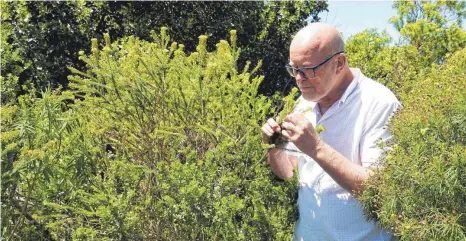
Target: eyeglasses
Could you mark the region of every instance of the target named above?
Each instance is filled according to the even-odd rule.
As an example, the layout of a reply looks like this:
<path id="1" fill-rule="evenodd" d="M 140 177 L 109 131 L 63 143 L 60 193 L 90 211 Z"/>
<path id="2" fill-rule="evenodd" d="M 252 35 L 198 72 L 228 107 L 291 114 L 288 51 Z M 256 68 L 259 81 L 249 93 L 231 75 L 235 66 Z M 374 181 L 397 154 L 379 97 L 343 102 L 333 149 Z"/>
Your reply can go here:
<path id="1" fill-rule="evenodd" d="M 301 75 L 307 79 L 316 77 L 315 76 L 315 70 L 329 61 L 334 57 L 339 54 L 344 53 L 344 51 L 340 51 L 332 55 L 322 62 L 321 63 L 311 67 L 310 66 L 298 67 L 294 67 L 288 64 L 285 67 L 287 71 L 292 77 L 295 77 L 299 74 L 297 73 L 303 74 Z M 307 74 L 305 74 L 305 72 L 306 70 L 312 70 L 312 74 L 310 71 L 306 71 L 309 73 Z"/>

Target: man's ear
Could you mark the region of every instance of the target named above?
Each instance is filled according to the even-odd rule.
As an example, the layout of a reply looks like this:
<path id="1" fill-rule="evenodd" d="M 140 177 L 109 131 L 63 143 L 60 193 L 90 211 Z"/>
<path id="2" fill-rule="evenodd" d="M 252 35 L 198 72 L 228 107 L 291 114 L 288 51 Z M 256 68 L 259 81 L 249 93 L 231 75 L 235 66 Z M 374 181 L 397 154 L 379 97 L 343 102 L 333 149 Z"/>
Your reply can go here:
<path id="1" fill-rule="evenodd" d="M 346 56 L 344 55 L 340 56 L 339 55 L 337 66 L 337 68 L 341 68 L 345 65 L 347 61 L 346 60 Z"/>
<path id="2" fill-rule="evenodd" d="M 337 60 L 337 73 L 340 73 L 343 69 L 346 63 L 346 57 L 344 56 L 339 56 Z"/>

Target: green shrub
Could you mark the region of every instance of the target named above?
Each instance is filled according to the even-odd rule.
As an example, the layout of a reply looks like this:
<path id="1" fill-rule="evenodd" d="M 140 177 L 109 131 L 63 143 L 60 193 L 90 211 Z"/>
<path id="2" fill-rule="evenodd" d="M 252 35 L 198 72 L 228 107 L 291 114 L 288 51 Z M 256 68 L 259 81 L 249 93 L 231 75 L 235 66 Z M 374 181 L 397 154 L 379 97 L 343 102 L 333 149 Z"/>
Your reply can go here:
<path id="1" fill-rule="evenodd" d="M 385 160 L 385 167 L 368 181 L 368 189 L 362 197 L 363 205 L 370 217 L 379 220 L 382 226 L 389 228 L 397 235 L 401 236 L 401 240 L 466 240 L 466 94 L 466 47 L 447 59 L 446 63 L 439 65 L 434 65 L 429 74 L 418 77 L 411 90 L 402 96 L 404 108 L 397 116 L 392 123 L 392 131 L 395 138 L 395 143 Z"/>
<path id="2" fill-rule="evenodd" d="M 236 44 L 236 32 L 231 31 L 230 42 L 221 40 L 214 52 L 207 51 L 206 36 L 200 36 L 197 51 L 188 55 L 183 50 L 183 44 L 171 43 L 164 27 L 160 35 L 153 33 L 154 42 L 143 41 L 135 37 L 127 37 L 112 43 L 106 34 L 104 48 L 99 50 L 97 40 L 92 40 L 92 51 L 88 56 L 81 52 L 80 58 L 88 65 L 85 71 L 72 69 L 74 75 L 69 77 L 72 93 L 43 93 L 42 99 L 26 98 L 29 102 L 12 108 L 1 143 L 8 147 L 2 153 L 2 159 L 7 157 L 9 165 L 2 161 L 2 178 L 10 180 L 2 189 L 2 200 L 15 200 L 40 226 L 28 225 L 21 210 L 8 201 L 2 204 L 8 211 L 4 219 L 2 214 L 3 234 L 7 237 L 25 237 L 32 230 L 37 234 L 32 240 L 45 239 L 48 233 L 53 239 L 80 240 L 290 240 L 296 216 L 297 181 L 282 182 L 275 179 L 266 162 L 259 134 L 261 123 L 275 112 L 271 105 L 272 100 L 256 94 L 263 77 L 255 74 L 260 65 L 250 71 L 248 66 L 242 71 L 237 70 L 236 64 L 239 54 Z M 31 200 L 26 207 L 25 195 Z"/>
<path id="3" fill-rule="evenodd" d="M 21 240 L 46 240 L 51 238 L 51 231 L 58 227 L 68 228 L 67 223 L 78 221 L 70 215 L 70 211 L 81 207 L 75 204 L 79 198 L 76 194 L 89 188 L 90 180 L 94 178 L 96 170 L 95 160 L 100 149 L 87 140 L 91 137 L 80 120 L 75 110 L 66 108 L 65 103 L 75 98 L 71 93 L 64 93 L 60 95 L 49 91 L 41 94 L 43 98 L 35 98 L 35 93 L 21 96 L 18 101 L 18 105 L 2 105 L 2 131 L 1 135 L 2 153 L 2 190 L 1 194 L 2 202 L 2 236 L 8 239 Z M 59 237 L 69 239 L 67 234 L 61 233 Z"/>
<path id="4" fill-rule="evenodd" d="M 393 135 L 393 142 L 388 144 L 391 148 L 381 160 L 384 167 L 366 182 L 367 188 L 360 198 L 368 218 L 379 220 L 380 225 L 390 230 L 402 240 L 466 240 L 466 94 L 466 48 L 466 32 L 460 29 L 466 6 L 463 2 L 427 1 L 395 1 L 394 7 L 399 13 L 390 20 L 400 32 L 401 37 L 399 43 L 391 44 L 386 34 L 371 30 L 365 31 L 350 38 L 346 45 L 350 64 L 355 67 L 360 67 L 365 74 L 377 80 L 393 90 L 403 104 L 403 108 L 395 117 L 389 126 Z"/>

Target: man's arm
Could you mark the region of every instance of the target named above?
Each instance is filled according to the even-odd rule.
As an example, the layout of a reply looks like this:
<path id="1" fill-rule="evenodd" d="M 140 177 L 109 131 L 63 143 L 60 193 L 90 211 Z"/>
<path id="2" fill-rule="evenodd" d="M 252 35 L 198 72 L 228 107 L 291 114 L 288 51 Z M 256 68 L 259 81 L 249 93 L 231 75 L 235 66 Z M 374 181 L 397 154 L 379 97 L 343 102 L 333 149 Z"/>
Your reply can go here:
<path id="1" fill-rule="evenodd" d="M 318 150 L 311 156 L 339 185 L 348 191 L 353 195 L 356 196 L 364 191 L 364 187 L 363 184 L 365 180 L 370 177 L 373 173 L 371 169 L 364 167 L 352 162 L 331 147 L 327 144 L 322 141 L 321 140 L 316 148 Z M 310 155 L 311 153 L 307 154 Z"/>
<path id="2" fill-rule="evenodd" d="M 292 178 L 293 176 L 293 169 L 297 168 L 297 160 L 295 157 L 287 155 L 285 151 L 277 148 L 273 148 L 269 150 L 268 155 L 268 162 L 271 168 L 273 173 L 280 178 L 284 180 L 288 180 Z"/>
<path id="3" fill-rule="evenodd" d="M 342 187 L 354 195 L 356 195 L 364 190 L 363 185 L 364 182 L 373 172 L 369 169 L 352 162 L 321 140 L 314 128 L 304 115 L 300 114 L 286 116 L 283 126 L 286 130 L 283 130 L 282 133 L 285 137 L 291 140 L 299 149 L 312 158 Z"/>

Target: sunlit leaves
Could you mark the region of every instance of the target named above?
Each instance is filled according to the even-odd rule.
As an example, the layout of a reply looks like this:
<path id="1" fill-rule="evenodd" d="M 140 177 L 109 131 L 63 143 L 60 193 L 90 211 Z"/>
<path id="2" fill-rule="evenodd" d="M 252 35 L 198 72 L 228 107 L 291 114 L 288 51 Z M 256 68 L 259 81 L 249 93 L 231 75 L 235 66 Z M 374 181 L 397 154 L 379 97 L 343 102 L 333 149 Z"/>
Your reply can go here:
<path id="1" fill-rule="evenodd" d="M 466 32 L 460 27 L 466 6 L 464 2 L 446 1 L 397 1 L 394 5 L 399 15 L 390 19 L 401 33 L 401 41 L 397 43 L 389 42 L 387 37 L 373 30 L 364 31 L 350 38 L 347 44 L 347 49 L 350 65 L 362 68 L 365 74 L 381 82 L 394 91 L 403 104 L 403 108 L 394 119 L 391 125 L 391 130 L 394 137 L 392 148 L 384 159 L 384 168 L 368 182 L 368 186 L 362 198 L 362 203 L 368 217 L 379 220 L 380 224 L 397 235 L 403 240 L 464 240 L 466 236 L 465 203 L 466 177 L 466 144 L 464 136 L 466 132 L 465 72 L 466 66 L 465 37 Z"/>
<path id="2" fill-rule="evenodd" d="M 11 228 L 5 229 L 6 236 L 24 236 L 31 229 L 43 237 L 49 234 L 54 238 L 109 240 L 119 239 L 141 240 L 245 240 L 290 239 L 296 217 L 296 182 L 280 183 L 274 179 L 267 165 L 258 133 L 261 121 L 274 114 L 271 100 L 256 94 L 263 77 L 256 74 L 258 66 L 249 66 L 238 72 L 236 62 L 240 53 L 235 42 L 220 41 L 214 51 L 208 51 L 208 36 L 200 36 L 196 53 L 186 53 L 183 44 L 171 42 L 166 28 L 162 28 L 159 34 L 152 32 L 153 41 L 144 41 L 134 36 L 112 41 L 110 34 L 99 40 L 92 40 L 90 52 L 81 51 L 79 58 L 86 63 L 86 69 L 69 68 L 74 73 L 70 77 L 72 92 L 44 92 L 40 98 L 28 96 L 21 97 L 18 105 L 1 109 L 8 118 L 2 143 L 7 147 L 2 154 L 3 179 L 6 185 L 1 195 L 18 201 L 20 207 L 28 203 L 24 199 L 30 198 L 28 213 L 36 219 L 28 222 L 40 223 L 44 226 L 27 226 L 20 213 L 21 209 L 7 202 L 8 218 L 1 220 Z M 235 41 L 236 31 L 231 31 L 230 40 Z"/>

